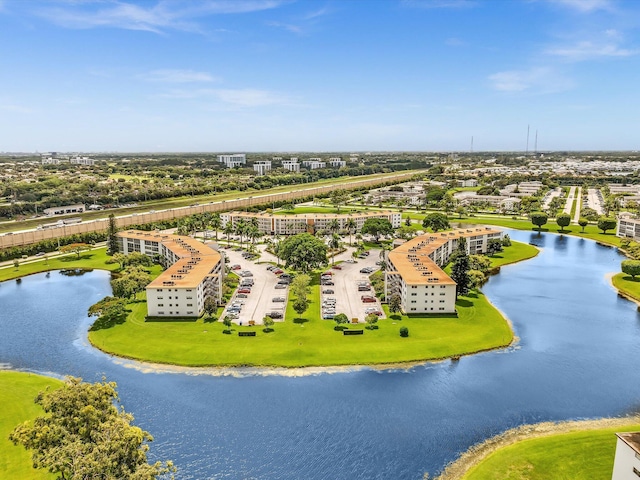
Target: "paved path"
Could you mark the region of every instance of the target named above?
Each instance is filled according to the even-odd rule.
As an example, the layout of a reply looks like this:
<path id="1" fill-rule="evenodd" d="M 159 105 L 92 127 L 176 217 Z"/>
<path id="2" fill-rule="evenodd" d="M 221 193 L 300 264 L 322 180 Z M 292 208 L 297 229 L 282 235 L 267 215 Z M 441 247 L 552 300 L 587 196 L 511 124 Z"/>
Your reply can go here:
<path id="1" fill-rule="evenodd" d="M 576 186 L 571 186 L 570 189 L 563 211 L 563 213 L 570 214 L 571 212 L 572 207 L 574 198 L 575 198 Z"/>
<path id="2" fill-rule="evenodd" d="M 582 187 L 577 187 L 576 200 L 576 207 L 572 221 L 574 224 L 578 224 L 578 223 L 580 216 L 581 211 L 582 193 Z"/>
<path id="3" fill-rule="evenodd" d="M 562 191 L 560 187 L 557 187 L 557 188 L 549 192 L 545 196 L 542 207 L 546 211 L 550 206 L 551 201 L 555 198 L 560 196 Z"/>
<path id="4" fill-rule="evenodd" d="M 601 193 L 599 196 L 599 189 L 591 188 L 587 192 L 587 204 L 586 206 L 596 211 L 598 215 L 604 215 L 604 206 L 601 200 Z"/>

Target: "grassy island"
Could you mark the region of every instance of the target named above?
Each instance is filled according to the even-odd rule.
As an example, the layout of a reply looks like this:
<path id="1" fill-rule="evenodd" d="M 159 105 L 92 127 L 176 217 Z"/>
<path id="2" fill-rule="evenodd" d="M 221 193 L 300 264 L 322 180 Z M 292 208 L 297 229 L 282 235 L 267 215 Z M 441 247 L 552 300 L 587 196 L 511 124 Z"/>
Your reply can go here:
<path id="1" fill-rule="evenodd" d="M 616 441 L 615 433 L 640 430 L 639 418 L 609 419 L 528 425 L 513 429 L 473 447 L 447 468 L 436 480 L 472 480 L 515 479 L 542 480 L 552 479 L 599 480 L 609 480 L 612 474 Z"/>
<path id="2" fill-rule="evenodd" d="M 43 470 L 34 470 L 31 465 L 31 454 L 22 447 L 13 445 L 8 439 L 9 434 L 18 424 L 31 419 L 42 413 L 41 407 L 34 403 L 34 399 L 38 393 L 48 387 L 57 387 L 63 385 L 60 381 L 50 378 L 28 373 L 9 371 L 0 371 L 0 402 L 3 407 L 3 413 L 0 417 L 0 478 L 29 480 L 52 479 L 56 476 Z"/>
<path id="3" fill-rule="evenodd" d="M 612 283 L 615 288 L 624 296 L 629 298 L 640 304 L 640 277 L 635 279 L 628 275 L 624 273 L 618 273 L 612 277 Z"/>
<path id="4" fill-rule="evenodd" d="M 347 336 L 335 330 L 333 321 L 319 319 L 319 285 L 314 285 L 310 298 L 312 302 L 307 312 L 298 319 L 289 303 L 285 322 L 277 322 L 272 332 L 266 333 L 258 326 L 234 326 L 231 335 L 223 334 L 224 327 L 221 322 L 207 322 L 205 317 L 194 320 L 145 321 L 146 305 L 144 294 L 127 305 L 131 312 L 123 323 L 89 332 L 89 339 L 94 346 L 110 354 L 142 361 L 189 366 L 268 366 L 291 367 L 386 364 L 417 362 L 460 356 L 507 346 L 513 341 L 513 332 L 501 313 L 495 309 L 480 291 L 472 291 L 469 296 L 459 298 L 457 303 L 458 315 L 424 316 L 389 315 L 388 319 L 380 320 L 376 329 L 364 329 L 365 335 Z M 0 270 L 0 279 L 5 280 L 48 270 L 70 268 L 93 268 L 117 271 L 118 264 L 108 262 L 104 247 L 80 254 L 42 260 Z M 512 246 L 492 258 L 492 266 L 497 267 L 534 257 L 539 251 L 534 247 L 514 241 Z M 256 337 L 238 337 L 238 331 L 256 331 Z M 399 327 L 408 327 L 410 334 L 408 338 L 399 337 Z M 160 274 L 158 267 L 152 267 L 153 276 Z M 363 329 L 363 324 L 350 327 Z"/>

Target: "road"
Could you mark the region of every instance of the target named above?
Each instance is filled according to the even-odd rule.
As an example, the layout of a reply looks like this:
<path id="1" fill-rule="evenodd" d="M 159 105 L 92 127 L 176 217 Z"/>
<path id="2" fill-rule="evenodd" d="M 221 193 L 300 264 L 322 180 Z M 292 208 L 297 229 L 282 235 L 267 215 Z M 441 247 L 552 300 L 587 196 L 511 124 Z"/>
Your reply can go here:
<path id="1" fill-rule="evenodd" d="M 592 209 L 596 211 L 598 215 L 604 215 L 604 206 L 601 200 L 602 198 L 600 193 L 599 195 L 599 189 L 589 188 L 587 192 L 587 207 Z"/>
<path id="2" fill-rule="evenodd" d="M 575 197 L 576 190 L 577 186 L 571 186 L 567 198 L 564 209 L 563 208 L 563 213 L 570 214 L 573 204 Z"/>

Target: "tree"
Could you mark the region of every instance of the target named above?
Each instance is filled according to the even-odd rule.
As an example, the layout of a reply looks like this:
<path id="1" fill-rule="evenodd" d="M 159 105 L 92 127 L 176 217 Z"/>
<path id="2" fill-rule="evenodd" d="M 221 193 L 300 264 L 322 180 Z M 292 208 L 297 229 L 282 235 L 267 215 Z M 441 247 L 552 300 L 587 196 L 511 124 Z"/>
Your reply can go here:
<path id="1" fill-rule="evenodd" d="M 309 287 L 311 279 L 310 275 L 301 274 L 294 277 L 290 285 L 290 289 L 292 294 L 293 294 L 298 298 L 306 298 L 309 292 Z"/>
<path id="2" fill-rule="evenodd" d="M 230 243 L 230 236 L 234 233 L 234 229 L 233 225 L 231 221 L 228 221 L 225 225 L 223 229 L 223 233 L 226 235 L 227 239 L 227 245 L 231 244 Z"/>
<path id="3" fill-rule="evenodd" d="M 379 243 L 379 237 L 382 235 L 391 235 L 393 232 L 393 227 L 391 223 L 386 219 L 380 218 L 370 218 L 365 220 L 361 229 L 361 234 L 369 234 L 375 237 L 375 241 Z"/>
<path id="4" fill-rule="evenodd" d="M 503 247 L 502 240 L 497 238 L 492 238 L 494 239 L 489 239 L 487 243 L 487 255 L 491 256 L 495 254 L 503 251 Z"/>
<path id="5" fill-rule="evenodd" d="M 209 227 L 213 229 L 215 233 L 216 243 L 218 240 L 218 231 L 222 225 L 222 221 L 220 213 L 216 212 L 211 217 L 209 221 Z"/>
<path id="6" fill-rule="evenodd" d="M 340 223 L 337 218 L 335 218 L 330 221 L 328 225 L 328 229 L 332 234 L 336 234 L 339 232 L 340 228 Z"/>
<path id="7" fill-rule="evenodd" d="M 337 233 L 333 233 L 328 243 L 329 248 L 332 250 L 332 264 L 335 264 L 335 256 L 340 246 L 340 237 Z"/>
<path id="8" fill-rule="evenodd" d="M 469 257 L 466 251 L 466 241 L 464 237 L 458 239 L 458 245 L 456 249 L 455 256 L 452 267 L 450 276 L 457 286 L 457 295 L 468 295 L 470 281 L 469 274 L 470 267 L 469 266 Z"/>
<path id="9" fill-rule="evenodd" d="M 352 235 L 355 230 L 357 226 L 356 221 L 352 218 L 348 218 L 345 224 L 346 229 L 349 231 L 350 240 L 349 242 L 351 246 L 352 244 Z"/>
<path id="10" fill-rule="evenodd" d="M 19 269 L 20 263 L 18 259 L 14 259 L 13 262 L 14 267 L 16 270 Z"/>
<path id="11" fill-rule="evenodd" d="M 468 271 L 469 281 L 469 288 L 478 288 L 482 286 L 486 280 L 486 274 L 479 270 L 472 269 Z"/>
<path id="12" fill-rule="evenodd" d="M 412 224 L 412 220 L 410 216 L 407 216 L 405 220 L 405 226 L 410 227 L 411 227 Z"/>
<path id="13" fill-rule="evenodd" d="M 578 223 L 579 225 L 582 229 L 582 233 L 584 233 L 584 230 L 585 228 L 589 223 L 588 219 L 584 218 L 585 217 L 580 217 Z"/>
<path id="14" fill-rule="evenodd" d="M 309 303 L 307 298 L 305 297 L 299 297 L 294 301 L 293 306 L 294 309 L 298 315 L 303 315 L 306 311 L 308 309 Z"/>
<path id="15" fill-rule="evenodd" d="M 148 443 L 154 439 L 149 433 L 131 424 L 133 416 L 116 406 L 119 399 L 115 382 L 84 383 L 78 378 L 68 377 L 61 388 L 51 391 L 40 392 L 34 402 L 41 406 L 46 414 L 17 426 L 8 437 L 15 445 L 19 444 L 32 451 L 32 460 L 34 468 L 41 468 L 57 475 L 61 480 L 96 479 L 151 480 L 175 470 L 171 462 L 149 464 L 147 460 Z"/>
<path id="16" fill-rule="evenodd" d="M 214 296 L 209 295 L 211 296 L 207 296 L 204 302 L 203 309 L 204 313 L 208 315 L 210 321 L 214 321 L 213 318 L 217 310 L 217 301 Z"/>
<path id="17" fill-rule="evenodd" d="M 232 320 L 230 316 L 228 315 L 226 315 L 223 320 L 223 324 L 226 328 L 227 329 L 223 330 L 223 333 L 228 334 L 232 333 L 231 332 Z"/>
<path id="18" fill-rule="evenodd" d="M 536 212 L 532 212 L 530 215 L 531 222 L 538 227 L 538 231 L 541 231 L 541 227 L 547 223 L 548 218 L 547 214 L 543 212 L 538 211 Z"/>
<path id="19" fill-rule="evenodd" d="M 337 189 L 332 191 L 330 197 L 330 201 L 332 205 L 337 208 L 338 214 L 340 211 L 340 207 L 346 203 L 349 198 L 348 193 L 343 189 Z"/>
<path id="20" fill-rule="evenodd" d="M 377 328 L 376 324 L 378 321 L 378 317 L 379 316 L 374 313 L 369 313 L 365 318 L 365 320 L 368 325 L 368 329 L 372 330 L 376 328 Z"/>
<path id="21" fill-rule="evenodd" d="M 341 325 L 349 322 L 349 320 L 346 314 L 342 313 L 335 315 L 333 320 L 337 324 L 334 328 L 335 330 L 339 330 Z"/>
<path id="22" fill-rule="evenodd" d="M 80 253 L 83 251 L 87 251 L 91 249 L 91 245 L 84 243 L 74 243 L 60 247 L 59 251 L 62 253 L 76 253 L 78 260 L 80 257 Z"/>
<path id="23" fill-rule="evenodd" d="M 118 252 L 118 248 L 117 225 L 116 220 L 114 214 L 110 214 L 108 218 L 107 243 L 107 255 L 112 255 Z"/>
<path id="24" fill-rule="evenodd" d="M 562 213 L 557 215 L 556 219 L 556 223 L 561 227 L 560 232 L 564 232 L 564 227 L 566 227 L 570 224 L 571 220 L 571 216 L 566 213 Z"/>
<path id="25" fill-rule="evenodd" d="M 621 268 L 622 272 L 632 276 L 631 277 L 635 280 L 635 275 L 640 275 L 640 261 L 636 260 L 625 260 L 621 262 Z"/>
<path id="26" fill-rule="evenodd" d="M 402 303 L 400 295 L 396 294 L 393 294 L 389 299 L 389 311 L 394 314 L 397 313 L 401 312 L 402 307 Z"/>
<path id="27" fill-rule="evenodd" d="M 274 320 L 269 316 L 268 315 L 264 317 L 263 322 L 264 327 L 263 331 L 266 333 L 273 331 Z"/>
<path id="28" fill-rule="evenodd" d="M 291 236 L 280 243 L 278 249 L 279 257 L 285 260 L 287 266 L 303 272 L 307 272 L 322 265 L 327 263 L 327 245 L 321 240 L 308 233 L 303 233 Z"/>
<path id="29" fill-rule="evenodd" d="M 460 219 L 464 216 L 465 216 L 467 215 L 467 211 L 465 207 L 461 205 L 459 205 L 456 209 L 455 211 L 458 215 Z"/>
<path id="30" fill-rule="evenodd" d="M 602 230 L 603 233 L 606 233 L 607 230 L 615 229 L 617 224 L 616 220 L 614 218 L 606 217 L 603 216 L 598 219 L 597 225 L 598 229 Z"/>
<path id="31" fill-rule="evenodd" d="M 434 233 L 440 230 L 445 230 L 450 228 L 449 222 L 447 216 L 439 212 L 435 212 L 426 216 L 423 221 L 423 227 L 426 229 L 430 227 Z"/>
<path id="32" fill-rule="evenodd" d="M 409 331 L 407 327 L 404 326 L 400 328 L 399 332 L 401 337 L 408 337 L 409 335 Z"/>

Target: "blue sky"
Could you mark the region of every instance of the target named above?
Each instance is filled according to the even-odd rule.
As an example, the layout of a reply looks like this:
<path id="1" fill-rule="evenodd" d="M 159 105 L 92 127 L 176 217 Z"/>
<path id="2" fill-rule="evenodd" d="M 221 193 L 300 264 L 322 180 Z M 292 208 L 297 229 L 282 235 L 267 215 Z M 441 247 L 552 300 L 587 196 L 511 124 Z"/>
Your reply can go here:
<path id="1" fill-rule="evenodd" d="M 538 130 L 538 150 L 631 150 L 640 148 L 640 2 L 614 0 L 75 0 L 0 0 L 0 151 L 380 151 L 384 150 L 427 151 L 469 150 L 473 135 L 475 151 L 525 150 L 527 125 L 531 126 L 530 148 Z"/>

